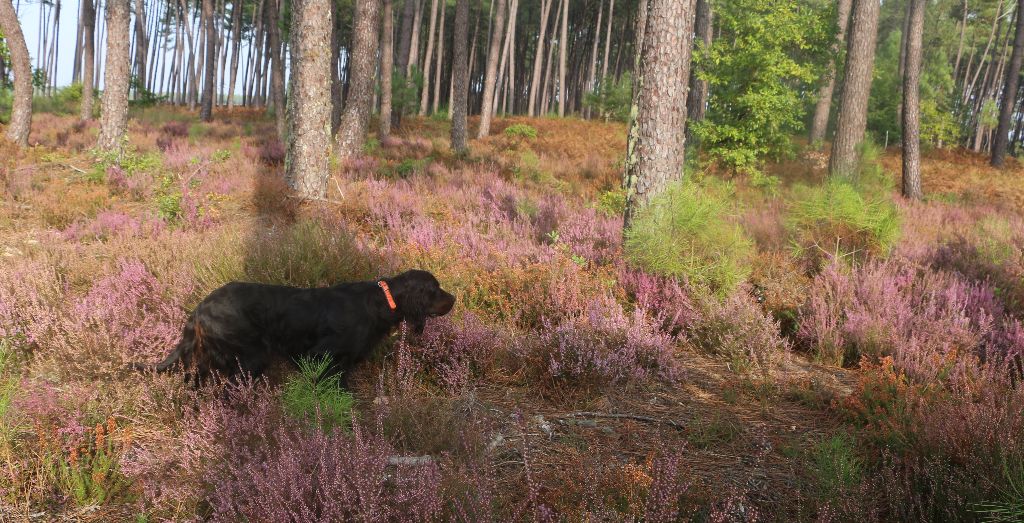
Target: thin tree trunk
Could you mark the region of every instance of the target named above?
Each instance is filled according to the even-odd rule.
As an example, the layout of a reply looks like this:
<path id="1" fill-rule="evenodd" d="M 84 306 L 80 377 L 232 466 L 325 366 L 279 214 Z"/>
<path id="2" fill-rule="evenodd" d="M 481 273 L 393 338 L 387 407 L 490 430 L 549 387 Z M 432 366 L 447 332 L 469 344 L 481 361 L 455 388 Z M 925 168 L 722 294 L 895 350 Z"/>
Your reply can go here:
<path id="1" fill-rule="evenodd" d="M 22 147 L 27 147 L 32 117 L 32 99 L 31 60 L 18 17 L 13 4 L 10 0 L 0 0 L 0 28 L 3 32 L 9 50 L 14 78 L 14 91 L 10 122 L 7 127 L 6 134 L 7 138 Z"/>
<path id="2" fill-rule="evenodd" d="M 235 89 L 238 71 L 239 56 L 241 44 L 241 40 L 242 0 L 233 0 L 232 7 L 233 28 L 232 30 L 234 37 L 232 43 L 231 60 L 227 98 L 227 107 L 230 109 L 234 107 Z"/>
<path id="3" fill-rule="evenodd" d="M 72 83 L 80 82 L 82 70 L 81 64 L 82 56 L 82 49 L 83 45 L 82 41 L 83 35 L 82 35 L 84 19 L 84 10 L 85 6 L 84 2 L 79 2 L 79 9 L 76 33 L 76 40 L 74 53 L 74 57 L 72 77 Z M 1 79 L 6 76 L 0 76 Z"/>
<path id="4" fill-rule="evenodd" d="M 380 26 L 380 0 L 357 0 L 353 26 L 353 50 L 350 56 L 351 64 L 350 88 L 342 117 L 337 139 L 336 156 L 342 160 L 352 158 L 362 153 L 372 111 L 373 85 Z"/>
<path id="5" fill-rule="evenodd" d="M 904 197 L 920 200 L 923 196 L 921 185 L 920 160 L 920 120 L 919 85 L 922 57 L 922 41 L 926 0 L 909 0 L 911 5 L 909 14 L 908 32 L 906 36 L 906 58 L 903 81 L 903 113 L 902 118 L 903 128 L 902 137 L 903 143 L 902 166 L 902 193 Z M 1020 0 L 1023 5 L 1024 0 Z"/>
<path id="6" fill-rule="evenodd" d="M 554 60 L 555 40 L 554 34 L 552 34 L 548 48 L 548 55 L 546 61 L 541 99 L 540 114 L 545 115 L 549 112 L 549 103 L 551 95 L 551 90 L 553 82 L 551 77 Z M 552 32 L 556 29 L 560 27 L 561 16 L 562 10 L 561 5 L 567 0 L 560 0 L 558 9 Z"/>
<path id="7" fill-rule="evenodd" d="M 691 67 L 690 74 L 690 92 L 687 99 L 687 142 L 692 141 L 691 124 L 704 119 L 709 91 L 709 86 L 708 82 L 699 78 L 695 67 Z M 705 53 L 709 52 L 712 43 L 713 15 L 709 0 L 696 0 L 694 30 L 695 38 L 699 40 L 700 49 Z"/>
<path id="8" fill-rule="evenodd" d="M 399 46 L 397 56 L 397 61 L 394 65 L 396 71 L 400 73 L 402 82 L 409 86 L 409 75 L 406 73 L 410 62 L 410 52 L 412 27 L 415 15 L 415 2 L 419 0 L 404 0 L 403 13 L 402 12 Z M 400 127 L 401 119 L 406 108 L 401 106 L 393 107 L 392 114 L 392 128 L 397 129 Z"/>
<path id="9" fill-rule="evenodd" d="M 321 199 L 326 196 L 329 173 L 330 129 L 330 56 L 332 16 L 332 2 L 328 0 L 292 0 L 290 29 L 292 61 L 291 93 L 288 109 L 288 137 L 285 167 L 285 177 L 289 185 L 303 198 Z M 276 110 L 283 112 L 284 107 L 278 106 Z M 277 5 L 271 8 L 277 12 Z"/>
<path id="10" fill-rule="evenodd" d="M 381 138 L 389 136 L 391 131 L 393 59 L 394 53 L 394 36 L 392 0 L 383 0 L 381 38 L 381 104 L 378 133 Z M 437 11 L 433 11 L 431 17 L 431 34 L 428 40 L 428 51 L 424 61 L 425 68 L 424 77 L 428 75 L 430 67 L 430 52 L 433 36 L 433 27 Z M 421 101 L 421 112 L 425 112 L 425 103 L 428 84 L 424 83 L 423 91 L 424 95 Z M 436 8 L 437 1 L 433 0 L 434 8 Z"/>
<path id="11" fill-rule="evenodd" d="M 995 133 L 992 149 L 991 164 L 995 167 L 1001 168 L 1004 164 L 1008 146 L 1011 119 L 1018 87 L 1022 60 L 1024 53 L 1024 0 L 1018 0 L 1017 17 L 1013 47 L 1009 65 L 1006 69 L 998 127 Z"/>
<path id="12" fill-rule="evenodd" d="M 615 0 L 609 0 L 609 8 L 604 52 L 602 64 L 602 72 L 600 81 L 604 82 L 608 74 L 608 69 L 610 46 L 612 32 L 612 24 L 614 17 L 614 8 Z"/>
<path id="13" fill-rule="evenodd" d="M 964 91 L 963 103 L 967 103 L 969 96 L 973 91 L 983 64 L 987 61 L 988 54 L 995 39 L 999 27 L 999 23 L 1002 18 L 1001 12 L 1002 6 L 1002 0 L 998 1 L 988 41 L 980 58 L 977 69 L 974 71 L 973 78 L 968 86 Z M 970 77 L 970 69 L 968 66 L 968 77 Z"/>
<path id="14" fill-rule="evenodd" d="M 811 127 L 810 140 L 812 144 L 821 143 L 824 139 L 827 131 L 833 94 L 836 81 L 836 61 L 832 60 L 826 72 L 827 78 L 819 91 Z M 837 15 L 838 32 L 833 47 L 833 55 L 838 56 L 840 50 L 845 41 L 852 1 L 848 0 L 838 0 Z"/>
<path id="15" fill-rule="evenodd" d="M 439 109 L 442 79 L 444 50 L 444 32 L 445 20 L 446 2 L 441 2 L 440 9 L 440 14 L 439 33 L 437 45 L 438 50 L 437 54 L 436 65 L 434 80 L 434 94 L 432 108 L 432 113 L 437 113 Z"/>
<path id="16" fill-rule="evenodd" d="M 478 138 L 483 138 L 489 135 L 494 103 L 494 98 L 499 56 L 499 52 L 501 48 L 505 23 L 506 0 L 496 0 L 496 12 L 492 25 L 493 29 L 488 54 L 486 59 L 487 63 L 485 75 L 482 99 L 480 123 L 478 133 Z"/>
<path id="17" fill-rule="evenodd" d="M 421 29 L 423 0 L 415 0 L 415 11 L 412 28 L 412 32 L 410 36 L 410 53 L 409 62 L 407 65 L 407 74 L 412 75 L 414 68 L 419 68 L 419 42 Z"/>
<path id="18" fill-rule="evenodd" d="M 853 4 L 845 71 L 835 136 L 833 141 L 829 169 L 831 175 L 852 178 L 856 177 L 858 162 L 858 147 L 863 140 L 866 124 L 868 101 L 870 93 L 880 4 L 878 0 L 856 0 Z"/>
<path id="19" fill-rule="evenodd" d="M 216 29 L 217 22 L 214 12 L 214 0 L 202 0 L 202 6 L 205 31 L 205 55 L 204 64 L 205 68 L 201 107 L 200 112 L 200 119 L 207 122 L 212 121 L 212 115 L 216 77 Z"/>
<path id="20" fill-rule="evenodd" d="M 544 54 L 544 44 L 549 15 L 553 0 L 541 0 L 541 18 L 538 33 L 537 42 L 533 64 L 533 72 L 529 95 L 528 108 L 528 114 L 531 116 L 537 116 L 536 111 L 542 71 Z"/>
<path id="21" fill-rule="evenodd" d="M 464 154 L 468 152 L 467 105 L 469 75 L 468 70 L 468 32 L 469 0 L 457 0 L 453 36 L 453 70 L 451 112 L 452 119 L 451 138 L 451 148 L 457 154 Z"/>
<path id="22" fill-rule="evenodd" d="M 585 87 L 586 92 L 591 93 L 595 91 L 596 87 L 596 75 L 598 51 L 600 44 L 600 32 L 603 15 L 603 0 L 598 0 L 599 8 L 597 21 L 593 29 L 593 37 L 591 57 L 587 80 Z M 588 109 L 586 116 L 588 118 L 592 117 Z"/>
<path id="23" fill-rule="evenodd" d="M 963 0 L 963 9 L 961 19 L 959 40 L 955 62 L 952 76 L 955 80 L 958 76 L 960 68 L 960 64 L 964 45 L 964 40 L 966 31 L 968 12 L 968 0 Z"/>
<path id="24" fill-rule="evenodd" d="M 122 145 L 122 140 L 127 131 L 128 109 L 128 94 L 130 65 L 129 47 L 130 27 L 129 0 L 107 0 L 106 14 L 108 31 L 106 67 L 104 79 L 104 86 L 98 147 L 102 150 L 119 151 Z"/>
<path id="25" fill-rule="evenodd" d="M 670 182 L 682 177 L 684 165 L 686 105 L 695 11 L 692 0 L 647 0 L 648 4 L 639 52 L 639 66 L 635 74 L 639 90 L 632 112 L 636 117 L 630 126 L 627 142 L 623 183 L 626 193 L 624 225 L 627 229 L 640 210 L 665 189 Z"/>
<path id="26" fill-rule="evenodd" d="M 438 7 L 438 0 L 432 0 L 431 7 L 427 45 L 425 55 L 423 61 L 423 88 L 421 92 L 421 96 L 419 108 L 419 114 L 424 114 L 428 111 L 429 100 L 431 69 L 431 63 L 434 47 Z"/>
<path id="27" fill-rule="evenodd" d="M 135 24 L 136 50 L 136 74 L 138 85 L 137 89 L 143 89 L 148 88 L 146 75 L 149 40 L 146 30 L 147 26 L 145 6 L 145 0 L 135 0 L 136 11 Z"/>
<path id="28" fill-rule="evenodd" d="M 267 22 L 269 34 L 270 55 L 272 72 L 271 81 L 271 94 L 273 102 L 276 126 L 280 137 L 285 138 L 286 123 L 284 72 L 279 25 L 281 10 L 284 2 L 267 1 L 268 13 Z M 310 5 L 312 11 L 319 12 L 319 5 L 322 0 L 302 0 Z M 310 21 L 304 21 L 307 25 L 313 23 Z M 326 81 L 330 78 L 328 70 Z M 292 28 L 297 27 L 293 21 Z M 300 39 L 304 44 L 306 39 Z M 326 45 L 330 46 L 330 39 Z M 329 12 L 326 18 L 330 19 Z M 324 48 L 329 51 L 329 47 Z"/>
<path id="29" fill-rule="evenodd" d="M 561 32 L 559 39 L 559 90 L 558 111 L 559 117 L 565 117 L 567 91 L 566 80 L 566 60 L 568 47 L 569 43 L 568 38 L 568 28 L 569 0 L 562 0 Z"/>
<path id="30" fill-rule="evenodd" d="M 95 10 L 92 0 L 82 0 L 83 25 L 82 90 L 82 95 L 80 107 L 80 119 L 84 121 L 91 120 L 93 116 L 94 95 L 93 93 L 95 58 L 95 40 L 94 36 L 95 28 Z"/>

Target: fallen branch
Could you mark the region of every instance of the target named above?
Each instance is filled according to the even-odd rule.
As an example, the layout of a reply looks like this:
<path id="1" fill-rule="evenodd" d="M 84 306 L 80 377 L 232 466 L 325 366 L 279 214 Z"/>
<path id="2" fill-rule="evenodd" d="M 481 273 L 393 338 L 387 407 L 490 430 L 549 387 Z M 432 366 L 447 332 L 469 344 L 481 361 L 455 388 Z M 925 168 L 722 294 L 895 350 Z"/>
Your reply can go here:
<path id="1" fill-rule="evenodd" d="M 619 419 L 626 419 L 654 424 L 666 424 L 678 430 L 682 430 L 686 427 L 682 424 L 668 419 L 662 419 L 646 416 L 631 414 L 605 413 L 601 412 L 581 411 L 577 411 L 558 416 L 558 418 L 596 418 Z"/>
<path id="2" fill-rule="evenodd" d="M 421 456 L 390 456 L 388 460 L 389 464 L 395 466 L 420 466 L 429 464 L 433 462 L 433 457 L 429 455 L 425 455 Z"/>

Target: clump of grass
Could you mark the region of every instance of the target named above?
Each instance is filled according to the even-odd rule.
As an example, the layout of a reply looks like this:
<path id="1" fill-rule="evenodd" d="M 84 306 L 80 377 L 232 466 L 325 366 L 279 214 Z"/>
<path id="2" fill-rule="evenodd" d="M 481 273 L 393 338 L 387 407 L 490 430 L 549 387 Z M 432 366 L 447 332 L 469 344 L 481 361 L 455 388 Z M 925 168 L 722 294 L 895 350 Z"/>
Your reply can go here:
<path id="1" fill-rule="evenodd" d="M 899 214 L 892 202 L 885 197 L 859 187 L 844 179 L 835 178 L 816 188 L 798 188 L 786 221 L 793 238 L 794 255 L 814 267 L 819 267 L 831 260 L 863 261 L 869 256 L 886 256 L 898 238 L 900 230 Z"/>
<path id="2" fill-rule="evenodd" d="M 514 139 L 536 139 L 538 134 L 535 128 L 527 124 L 519 123 L 507 126 L 503 132 L 506 137 Z"/>
<path id="3" fill-rule="evenodd" d="M 863 466 L 860 459 L 856 454 L 855 446 L 852 437 L 845 433 L 840 433 L 816 443 L 811 450 L 812 470 L 816 480 L 819 497 L 824 500 L 834 499 L 853 488 L 861 482 L 863 471 Z"/>
<path id="4" fill-rule="evenodd" d="M 625 254 L 631 262 L 649 271 L 706 286 L 722 295 L 727 294 L 750 275 L 754 249 L 752 243 L 743 233 L 741 228 L 730 220 L 732 187 L 728 184 L 697 183 L 689 180 L 672 184 L 642 211 L 625 234 Z"/>
<path id="5" fill-rule="evenodd" d="M 282 400 L 285 412 L 291 417 L 307 422 L 316 424 L 326 430 L 335 428 L 350 429 L 354 396 L 342 388 L 339 374 L 327 374 L 333 363 L 328 355 L 320 357 L 301 358 L 298 362 L 299 369 L 298 373 L 289 378 L 283 388 Z"/>

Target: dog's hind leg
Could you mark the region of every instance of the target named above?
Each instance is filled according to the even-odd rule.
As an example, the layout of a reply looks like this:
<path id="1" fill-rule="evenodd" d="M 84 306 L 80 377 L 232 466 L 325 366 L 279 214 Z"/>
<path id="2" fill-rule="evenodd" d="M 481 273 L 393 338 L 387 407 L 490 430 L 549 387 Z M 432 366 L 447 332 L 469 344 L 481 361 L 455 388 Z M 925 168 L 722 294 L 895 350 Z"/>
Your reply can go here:
<path id="1" fill-rule="evenodd" d="M 136 370 L 145 371 L 152 370 L 158 372 L 165 372 L 176 364 L 180 362 L 187 365 L 191 361 L 195 361 L 192 357 L 198 341 L 197 330 L 198 325 L 194 316 L 190 316 L 183 330 L 181 338 L 173 351 L 161 362 L 157 364 L 152 364 L 136 363 L 132 365 Z"/>

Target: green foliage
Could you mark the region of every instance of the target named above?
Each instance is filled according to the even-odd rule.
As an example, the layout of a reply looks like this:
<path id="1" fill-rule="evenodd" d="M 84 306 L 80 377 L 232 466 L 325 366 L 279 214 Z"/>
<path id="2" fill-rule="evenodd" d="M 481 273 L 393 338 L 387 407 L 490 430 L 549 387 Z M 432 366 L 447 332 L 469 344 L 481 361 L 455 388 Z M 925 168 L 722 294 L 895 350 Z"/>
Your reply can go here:
<path id="1" fill-rule="evenodd" d="M 134 107 L 152 107 L 166 100 L 167 96 L 158 95 L 148 89 L 143 85 L 142 80 L 137 75 L 133 75 L 130 81 L 129 89 L 136 94 L 130 101 L 130 105 Z"/>
<path id="2" fill-rule="evenodd" d="M 40 113 L 49 113 L 61 115 L 79 115 L 82 93 L 82 87 L 80 83 L 74 83 L 68 86 L 59 89 L 51 96 L 37 96 L 33 98 L 33 112 Z"/>
<path id="3" fill-rule="evenodd" d="M 32 76 L 32 88 L 40 90 L 46 88 L 48 85 L 48 76 L 45 70 L 37 67 L 33 69 Z"/>
<path id="4" fill-rule="evenodd" d="M 55 468 L 56 475 L 63 490 L 80 506 L 99 505 L 125 492 L 131 483 L 119 470 L 120 454 L 115 437 L 115 426 L 112 419 L 106 426 L 99 424 L 94 430 L 87 433 L 87 441 L 79 448 L 74 448 L 69 456 L 60 456 L 56 458 Z"/>
<path id="5" fill-rule="evenodd" d="M 349 429 L 352 418 L 353 395 L 342 388 L 339 374 L 326 375 L 331 366 L 331 358 L 325 355 L 321 357 L 301 358 L 298 362 L 299 372 L 288 379 L 284 385 L 282 397 L 285 412 L 291 417 L 306 422 L 316 424 L 326 430 L 336 428 Z"/>
<path id="6" fill-rule="evenodd" d="M 794 200 L 786 220 L 794 239 L 795 255 L 816 266 L 831 258 L 859 260 L 868 255 L 886 255 L 897 239 L 900 231 L 899 213 L 889 198 L 858 187 L 847 180 L 832 178 L 819 187 L 796 187 Z"/>
<path id="7" fill-rule="evenodd" d="M 722 32 L 708 51 L 694 53 L 699 76 L 709 82 L 712 95 L 706 119 L 693 125 L 693 133 L 713 159 L 736 172 L 755 172 L 765 157 L 776 158 L 791 152 L 791 136 L 802 128 L 806 108 L 805 93 L 811 92 L 821 80 L 823 65 L 831 44 L 835 19 L 834 9 L 818 1 L 790 0 L 736 0 L 715 5 L 715 18 Z"/>
<path id="8" fill-rule="evenodd" d="M 985 515 L 985 521 L 996 523 L 1018 523 L 1024 520 L 1024 463 L 1017 461 L 1013 461 L 1003 457 L 1003 479 L 1006 486 L 1000 489 L 1000 498 L 995 501 L 979 504 L 976 511 Z"/>
<path id="9" fill-rule="evenodd" d="M 709 178 L 705 183 L 699 184 L 688 180 L 674 183 L 642 210 L 625 235 L 625 253 L 630 261 L 652 272 L 687 280 L 693 283 L 706 286 L 724 295 L 749 276 L 753 249 L 752 242 L 743 234 L 742 229 L 730 220 L 733 189 L 729 183 L 712 183 Z"/>
<path id="10" fill-rule="evenodd" d="M 103 183 L 106 178 L 106 170 L 111 167 L 119 167 L 126 175 L 130 177 L 142 172 L 155 173 L 159 171 L 162 166 L 162 158 L 158 152 L 151 152 L 141 153 L 135 149 L 121 148 L 121 150 L 103 151 L 95 148 L 92 152 L 94 162 L 91 169 L 84 177 L 89 181 L 95 183 Z"/>
<path id="11" fill-rule="evenodd" d="M 182 213 L 181 205 L 182 195 L 176 192 L 164 194 L 157 197 L 157 206 L 158 216 L 165 221 L 169 223 L 177 221 Z"/>
<path id="12" fill-rule="evenodd" d="M 388 178 L 403 179 L 407 178 L 417 173 L 423 173 L 433 160 L 429 156 L 421 159 L 411 158 L 406 158 L 395 164 L 386 164 L 380 169 L 380 173 Z"/>
<path id="13" fill-rule="evenodd" d="M 17 422 L 9 415 L 13 399 L 18 392 L 18 381 L 17 376 L 14 372 L 14 345 L 11 339 L 5 338 L 0 338 L 0 457 L 12 450 L 12 446 L 19 429 Z"/>
<path id="14" fill-rule="evenodd" d="M 584 107 L 591 110 L 599 117 L 606 121 L 613 120 L 623 122 L 628 121 L 632 102 L 632 79 L 630 73 L 624 73 L 618 81 L 612 76 L 607 77 L 601 80 L 594 92 L 586 93 L 583 102 Z"/>
<path id="15" fill-rule="evenodd" d="M 611 217 L 618 216 L 622 216 L 625 210 L 626 201 L 625 192 L 622 188 L 616 188 L 601 193 L 594 205 L 599 212 Z"/>
<path id="16" fill-rule="evenodd" d="M 537 136 L 537 130 L 533 127 L 527 124 L 522 123 L 518 123 L 506 127 L 503 134 L 507 137 L 515 139 L 535 139 Z"/>
<path id="17" fill-rule="evenodd" d="M 419 109 L 420 94 L 423 84 L 423 73 L 415 65 L 412 69 L 411 74 L 407 77 L 397 70 L 392 73 L 392 107 L 393 111 L 403 114 L 413 114 Z"/>
<path id="18" fill-rule="evenodd" d="M 860 459 L 856 454 L 855 443 L 852 437 L 845 433 L 839 433 L 815 444 L 811 451 L 812 465 L 812 471 L 817 481 L 818 495 L 820 499 L 831 500 L 843 493 L 848 491 L 860 483 L 863 475 L 863 465 Z"/>

